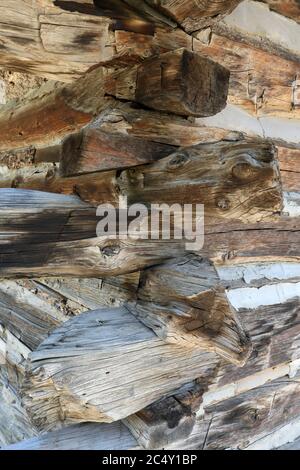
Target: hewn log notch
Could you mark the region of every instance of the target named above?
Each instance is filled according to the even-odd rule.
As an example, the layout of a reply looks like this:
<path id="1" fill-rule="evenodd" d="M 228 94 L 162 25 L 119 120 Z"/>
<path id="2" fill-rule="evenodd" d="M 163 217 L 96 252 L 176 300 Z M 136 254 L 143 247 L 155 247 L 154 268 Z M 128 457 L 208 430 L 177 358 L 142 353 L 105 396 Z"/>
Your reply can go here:
<path id="1" fill-rule="evenodd" d="M 194 255 L 188 255 L 180 259 L 170 261 L 158 267 L 150 268 L 142 274 L 137 295 L 138 301 L 134 304 L 129 304 L 130 311 L 147 326 L 154 330 L 158 336 L 168 342 L 184 346 L 188 348 L 201 348 L 205 350 L 217 352 L 228 360 L 238 365 L 244 365 L 251 351 L 250 342 L 226 296 L 224 288 L 221 284 L 214 267 L 209 263 Z"/>

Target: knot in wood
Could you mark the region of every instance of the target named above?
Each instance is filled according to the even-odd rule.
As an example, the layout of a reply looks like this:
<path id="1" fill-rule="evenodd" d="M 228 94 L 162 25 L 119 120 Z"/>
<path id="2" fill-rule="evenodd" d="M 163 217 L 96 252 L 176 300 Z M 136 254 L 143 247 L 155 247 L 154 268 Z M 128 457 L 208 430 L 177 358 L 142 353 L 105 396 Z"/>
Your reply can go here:
<path id="1" fill-rule="evenodd" d="M 110 245 L 112 246 L 107 246 L 100 249 L 102 255 L 109 257 L 111 256 L 115 256 L 119 254 L 120 252 L 120 247 L 117 245 Z"/>
<path id="2" fill-rule="evenodd" d="M 168 167 L 171 169 L 175 169 L 179 168 L 183 166 L 187 163 L 189 159 L 187 155 L 182 153 L 178 153 L 172 157 L 168 164 Z"/>
<path id="3" fill-rule="evenodd" d="M 217 199 L 216 204 L 216 206 L 220 209 L 225 211 L 229 209 L 230 207 L 230 203 L 228 199 L 224 197 L 224 198 Z"/>

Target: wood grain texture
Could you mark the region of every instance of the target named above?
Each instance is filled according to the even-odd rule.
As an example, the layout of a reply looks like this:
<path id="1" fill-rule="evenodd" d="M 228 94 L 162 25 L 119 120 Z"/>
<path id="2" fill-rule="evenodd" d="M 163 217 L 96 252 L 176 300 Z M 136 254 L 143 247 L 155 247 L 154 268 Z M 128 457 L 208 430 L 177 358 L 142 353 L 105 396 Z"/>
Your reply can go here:
<path id="1" fill-rule="evenodd" d="M 173 152 L 176 147 L 171 145 L 157 143 L 153 141 L 146 141 L 142 139 L 124 135 L 104 132 L 92 124 L 91 126 L 83 129 L 77 134 L 72 134 L 63 141 L 60 153 L 61 153 L 60 171 L 62 175 L 67 176 L 90 173 L 112 169 L 120 169 L 147 163 L 151 162 L 164 157 Z"/>
<path id="2" fill-rule="evenodd" d="M 278 147 L 278 156 L 282 181 L 283 189 L 287 191 L 300 191 L 300 150 L 294 149 L 290 149 L 282 147 Z"/>
<path id="3" fill-rule="evenodd" d="M 284 377 L 250 391 L 243 393 L 237 397 L 226 400 L 217 405 L 213 405 L 207 408 L 205 418 L 198 420 L 189 438 L 168 447 L 170 449 L 212 450 L 237 449 L 266 449 L 260 445 L 259 441 L 271 435 L 288 423 L 293 422 L 300 414 L 298 397 L 299 391 L 299 376 L 291 379 Z"/>
<path id="4" fill-rule="evenodd" d="M 212 33 L 206 41 L 199 40 L 194 42 L 194 50 L 221 64 L 231 72 L 228 99 L 228 103 L 240 107 L 251 115 L 259 117 L 269 117 L 273 116 L 286 119 L 299 119 L 299 106 L 295 106 L 294 83 L 299 71 L 299 58 L 294 55 L 284 57 L 261 49 L 256 45 L 247 44 L 247 36 L 242 36 L 238 39 L 220 34 Z"/>
<path id="5" fill-rule="evenodd" d="M 168 342 L 184 346 L 188 349 L 193 348 L 198 348 L 217 353 L 236 365 L 243 366 L 251 353 L 251 343 L 227 297 L 225 291 L 213 266 L 196 255 L 187 255 L 182 258 L 169 261 L 157 267 L 151 268 L 142 273 L 140 284 L 137 294 L 137 302 L 128 304 L 130 311 L 147 326 L 154 330 L 159 337 Z"/>
<path id="6" fill-rule="evenodd" d="M 106 89 L 108 94 L 124 99 L 135 101 L 150 108 L 180 115 L 201 117 L 214 115 L 222 110 L 226 106 L 229 78 L 229 72 L 223 67 L 212 61 L 186 49 L 179 49 L 145 61 L 141 64 L 121 71 L 108 71 L 106 82 Z"/>
<path id="7" fill-rule="evenodd" d="M 89 123 L 93 117 L 108 107 L 110 103 L 109 98 L 105 98 L 102 86 L 103 82 L 102 68 L 98 67 L 74 83 L 67 85 L 49 82 L 44 84 L 40 89 L 31 93 L 23 100 L 16 102 L 9 103 L 1 109 L 0 115 L 1 129 L 1 150 L 29 146 L 34 146 L 57 143 L 61 137 L 76 130 Z"/>
<path id="8" fill-rule="evenodd" d="M 221 19 L 225 15 L 230 13 L 240 2 L 240 0 L 227 0 L 215 1 L 203 0 L 199 1 L 195 0 L 190 1 L 188 0 L 146 0 L 150 5 L 154 6 L 167 15 L 176 21 L 189 33 L 199 30 L 208 26 Z"/>
<path id="9" fill-rule="evenodd" d="M 1 415 L 0 426 L 0 447 L 1 449 L 6 446 L 25 439 L 29 439 L 37 435 L 37 431 L 34 428 L 22 405 L 20 398 L 14 389 L 7 381 L 5 374 L 4 368 L 2 365 L 0 375 L 0 411 Z"/>
<path id="10" fill-rule="evenodd" d="M 44 429 L 51 428 L 61 421 L 92 421 L 109 422 L 124 418 L 177 389 L 185 383 L 194 378 L 207 375 L 216 362 L 215 355 L 201 351 L 190 351 L 175 345 L 168 344 L 157 338 L 153 332 L 142 324 L 124 308 L 112 310 L 98 310 L 72 319 L 49 336 L 31 356 L 24 392 L 26 405 L 35 423 Z M 94 372 L 96 366 L 98 372 L 96 378 Z"/>
<path id="11" fill-rule="evenodd" d="M 138 450 L 139 447 L 134 438 L 126 427 L 120 422 L 107 424 L 105 423 L 100 424 L 94 423 L 84 423 L 67 427 L 60 430 L 42 434 L 34 438 L 30 439 L 8 446 L 6 450 L 96 450 Z"/>
<path id="12" fill-rule="evenodd" d="M 133 272 L 173 256 L 184 249 L 184 240 L 149 240 L 141 238 L 116 239 L 114 235 L 97 237 L 96 228 L 99 220 L 96 216 L 96 209 L 84 203 L 78 197 L 15 189 L 1 189 L 0 193 L 1 205 L 0 221 L 2 238 L 1 249 L 1 277 L 39 277 L 44 276 L 103 277 Z"/>
<path id="13" fill-rule="evenodd" d="M 127 170 L 121 173 L 118 179 L 118 183 L 122 193 L 128 196 L 129 202 L 137 202 L 157 204 L 204 204 L 205 210 L 206 224 L 209 224 L 209 219 L 234 219 L 246 222 L 258 222 L 270 217 L 282 209 L 282 197 L 278 166 L 275 159 L 273 146 L 269 143 L 256 141 L 243 141 L 234 143 L 222 142 L 211 145 L 202 145 L 181 149 L 167 157 L 149 165 Z"/>

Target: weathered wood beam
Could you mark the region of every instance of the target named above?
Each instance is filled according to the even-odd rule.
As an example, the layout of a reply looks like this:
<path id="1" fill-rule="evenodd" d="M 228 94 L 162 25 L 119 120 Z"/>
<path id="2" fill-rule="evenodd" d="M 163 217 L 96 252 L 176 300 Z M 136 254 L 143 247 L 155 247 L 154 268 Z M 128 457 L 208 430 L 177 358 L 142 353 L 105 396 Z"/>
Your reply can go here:
<path id="1" fill-rule="evenodd" d="M 116 182 L 116 171 L 101 173 L 96 173 L 84 174 L 77 176 L 65 178 L 60 176 L 58 167 L 52 166 L 43 171 L 43 166 L 39 164 L 38 171 L 32 171 L 32 169 L 27 167 L 17 170 L 10 171 L 4 174 L 0 179 L 0 188 L 14 188 L 22 190 L 32 190 L 65 195 L 77 195 L 84 201 L 94 206 L 103 203 L 110 203 L 117 206 L 119 194 Z"/>
<path id="2" fill-rule="evenodd" d="M 1 276 L 6 277 L 37 277 L 44 276 L 103 277 L 134 272 L 173 256 L 184 250 L 184 240 L 149 240 L 141 238 L 137 240 L 132 238 L 122 240 L 110 235 L 97 238 L 96 229 L 99 220 L 96 215 L 96 209 L 82 202 L 79 198 L 35 191 L 28 191 L 12 189 L 1 189 L 0 194 L 1 205 L 0 218 L 0 231 L 3 238 L 0 246 L 1 256 Z"/>
<path id="3" fill-rule="evenodd" d="M 180 204 L 204 204 L 205 210 L 206 224 L 210 224 L 210 218 L 221 220 L 235 219 L 245 222 L 256 222 L 261 221 L 281 211 L 282 207 L 282 196 L 278 165 L 276 161 L 274 147 L 268 142 L 255 141 L 221 142 L 211 145 L 201 145 L 189 148 L 180 149 L 173 154 L 149 165 L 137 167 L 133 169 L 125 170 L 119 175 L 118 184 L 122 193 L 128 196 L 129 202 Z"/>
<path id="4" fill-rule="evenodd" d="M 246 224 L 242 225 L 237 223 L 216 225 L 212 227 L 207 226 L 205 232 L 205 239 L 204 246 L 200 254 L 209 258 L 219 265 L 226 264 L 235 264 L 259 262 L 298 262 L 300 258 L 299 242 L 300 224 L 300 217 L 279 217 L 272 222 L 262 222 L 255 224 Z"/>
<path id="5" fill-rule="evenodd" d="M 280 14 L 288 17 L 295 20 L 295 21 L 300 22 L 300 6 L 298 0 L 288 0 L 290 1 L 282 0 L 260 0 L 258 1 L 262 1 L 270 6 L 270 9 L 275 11 Z"/>
<path id="6" fill-rule="evenodd" d="M 230 29 L 221 34 L 214 33 L 210 34 L 208 39 L 202 40 L 194 40 L 194 50 L 207 57 L 221 64 L 231 72 L 228 99 L 229 104 L 238 106 L 252 115 L 259 117 L 274 117 L 286 119 L 299 119 L 300 113 L 300 108 L 295 101 L 295 80 L 299 72 L 299 56 L 295 57 L 295 54 L 281 56 L 259 49 L 258 45 L 247 44 L 247 36 L 243 35 L 238 39 L 230 34 Z"/>
<path id="7" fill-rule="evenodd" d="M 131 450 L 138 450 L 140 447 L 133 436 L 122 422 L 108 423 L 84 423 L 76 425 L 72 425 L 59 430 L 41 434 L 38 436 L 25 440 L 8 446 L 4 450 L 90 450 Z"/>
<path id="8" fill-rule="evenodd" d="M 0 116 L 1 130 L 0 135 L 1 141 L 0 148 L 4 150 L 47 143 L 57 143 L 61 137 L 82 127 L 87 124 L 99 113 L 109 107 L 110 99 L 104 96 L 103 85 L 103 69 L 99 67 L 72 84 L 66 85 L 48 82 L 39 89 L 26 96 L 24 101 L 9 103 L 1 109 Z"/>
<path id="9" fill-rule="evenodd" d="M 113 310 L 98 310 L 75 318 L 56 330 L 31 354 L 27 377 L 24 389 L 26 406 L 36 425 L 45 429 L 57 426 L 60 421 L 92 421 L 109 422 L 124 418 L 147 406 L 158 399 L 167 395 L 192 379 L 203 375 L 203 381 L 217 360 L 215 355 L 197 350 L 186 354 L 186 348 L 166 343 L 160 339 L 125 309 L 120 308 Z M 94 371 L 96 366 L 97 370 L 96 378 Z"/>
<path id="10" fill-rule="evenodd" d="M 241 0 L 225 0 L 217 1 L 203 0 L 199 1 L 195 0 L 146 0 L 147 3 L 156 8 L 163 13 L 173 19 L 185 29 L 189 33 L 196 31 L 211 25 L 215 22 L 220 20 L 224 15 L 228 14 L 239 4 Z"/>
<path id="11" fill-rule="evenodd" d="M 109 277 L 136 271 L 183 253 L 185 246 L 185 240 L 149 239 L 118 239 L 114 236 L 96 237 L 96 228 L 99 220 L 96 216 L 96 210 L 75 197 L 35 191 L 26 191 L 19 189 L 0 189 L 1 206 L 0 231 L 3 240 L 0 246 L 1 259 L 0 276 L 5 277 L 39 277 L 43 276 L 102 277 Z M 199 252 L 219 264 L 271 261 L 295 261 L 300 258 L 299 247 L 299 218 L 279 217 L 269 222 L 264 221 L 259 224 L 242 224 L 237 222 L 213 224 L 205 224 L 204 248 Z"/>
<path id="12" fill-rule="evenodd" d="M 278 155 L 281 177 L 282 181 L 283 189 L 287 191 L 300 191 L 300 149 L 291 149 L 282 147 L 278 147 Z"/>
<path id="13" fill-rule="evenodd" d="M 57 144 L 65 135 L 78 131 L 93 120 L 97 116 L 118 103 L 111 95 L 139 102 L 155 109 L 186 115 L 209 116 L 222 110 L 226 104 L 229 76 L 226 69 L 185 49 L 181 49 L 176 52 L 162 54 L 161 58 L 147 61 L 138 66 L 110 76 L 108 71 L 101 66 L 98 66 L 74 83 L 68 84 L 47 83 L 18 102 L 9 103 L 1 109 L 0 116 L 1 131 L 0 136 L 1 140 L 0 149 L 4 150 L 32 146 Z M 149 151 L 145 150 L 144 159 L 153 149 L 158 156 L 162 147 L 149 145 Z M 135 143 L 130 139 L 127 146 L 131 146 Z M 75 136 L 75 145 L 80 145 Z M 125 79 L 125 89 L 122 93 L 118 90 L 124 88 Z M 145 87 L 149 90 L 145 96 Z M 112 143 L 112 152 L 116 150 Z M 136 154 L 141 149 L 139 145 Z M 140 160 L 135 156 L 136 162 Z"/>
<path id="14" fill-rule="evenodd" d="M 61 157 L 60 170 L 64 176 L 69 176 L 114 168 L 122 168 L 150 162 L 172 153 L 172 149 L 182 146 L 189 146 L 202 143 L 217 142 L 221 140 L 235 141 L 241 138 L 241 134 L 220 129 L 207 127 L 188 121 L 182 117 L 148 110 L 136 109 L 125 104 L 102 114 L 100 118 L 84 128 L 80 132 L 66 137 L 58 149 L 52 149 Z M 51 150 L 47 148 L 43 149 L 38 149 L 35 154 L 37 158 L 41 159 L 41 152 L 48 156 Z"/>
<path id="15" fill-rule="evenodd" d="M 38 282 L 49 287 L 54 291 L 73 301 L 81 304 L 87 308 L 92 310 L 103 307 L 117 307 L 136 298 L 136 294 L 139 283 L 140 275 L 139 271 L 133 273 L 109 278 L 99 279 L 95 279 L 91 278 L 87 279 L 83 278 L 78 279 L 74 278 L 39 278 Z"/>
<path id="16" fill-rule="evenodd" d="M 55 171 L 27 175 L 22 169 L 0 179 L 0 187 L 13 187 L 70 194 L 77 194 L 85 201 L 91 204 L 111 203 L 117 206 L 120 195 L 128 198 L 129 203 L 164 204 L 204 204 L 205 208 L 206 224 L 215 223 L 216 220 L 239 220 L 245 222 L 258 222 L 271 218 L 283 209 L 283 197 L 275 148 L 272 144 L 256 140 L 234 142 L 222 142 L 180 149 L 151 164 L 142 165 L 126 170 L 95 173 L 65 178 L 61 177 Z M 69 156 L 63 164 L 63 172 L 67 173 Z"/>
<path id="17" fill-rule="evenodd" d="M 225 107 L 227 99 L 229 79 L 229 71 L 208 59 L 204 59 L 199 55 L 184 49 L 179 49 L 145 61 L 140 65 L 116 72 L 108 70 L 106 81 L 106 93 L 124 99 L 135 101 L 153 109 L 188 116 L 211 116 L 221 111 Z"/>
<path id="18" fill-rule="evenodd" d="M 142 17 L 136 14 L 130 9 L 119 14 L 114 8 L 107 12 L 102 10 L 90 0 L 84 1 L 34 0 L 30 3 L 26 0 L 3 0 L 1 7 L 0 37 L 1 41 L 0 65 L 10 69 L 34 74 L 61 81 L 70 82 L 81 76 L 97 64 L 115 63 L 128 65 L 129 61 L 135 63 L 154 55 L 181 47 L 187 47 L 192 51 L 192 38 L 179 28 L 174 28 L 175 24 L 148 6 L 155 14 L 155 18 L 151 16 Z M 109 1 L 110 8 L 113 2 Z"/>
<path id="19" fill-rule="evenodd" d="M 237 397 L 224 400 L 218 404 L 207 407 L 204 419 L 198 419 L 191 435 L 183 441 L 174 443 L 168 449 L 179 449 L 226 450 L 230 449 L 259 450 L 270 449 L 279 445 L 287 439 L 292 430 L 292 424 L 299 419 L 300 411 L 298 398 L 300 387 L 299 376 L 292 378 L 286 377 L 274 380 L 265 385 L 243 393 Z M 274 439 L 271 438 L 274 433 Z"/>
<path id="20" fill-rule="evenodd" d="M 0 320 L 1 324 L 24 343 L 28 348 L 33 349 L 39 345 L 49 333 L 69 318 L 56 308 L 37 296 L 28 289 L 13 281 L 3 280 L 0 283 Z"/>
<path id="21" fill-rule="evenodd" d="M 120 169 L 138 165 L 148 163 L 167 156 L 175 150 L 175 146 L 148 141 L 128 135 L 109 133 L 102 131 L 96 126 L 92 125 L 83 129 L 78 134 L 72 134 L 63 141 L 59 152 L 61 156 L 60 172 L 65 176 L 69 176 L 113 169 L 115 168 Z"/>
<path id="22" fill-rule="evenodd" d="M 140 286 L 137 293 L 137 302 L 128 305 L 131 312 L 147 326 L 151 328 L 159 337 L 168 342 L 181 345 L 187 348 L 200 348 L 217 353 L 236 365 L 243 366 L 251 353 L 251 343 L 227 297 L 225 291 L 213 266 L 208 262 L 195 255 L 186 255 L 185 257 L 167 262 L 160 266 L 148 269 L 141 275 Z"/>
<path id="23" fill-rule="evenodd" d="M 196 415 L 195 410 L 198 396 L 200 402 L 203 394 L 203 388 L 194 382 L 189 385 L 183 387 L 184 391 L 176 393 L 176 395 L 160 400 L 122 421 L 128 427 L 139 443 L 143 448 L 150 449 L 162 449 L 171 444 L 182 440 L 189 437 L 191 434 L 196 422 Z"/>

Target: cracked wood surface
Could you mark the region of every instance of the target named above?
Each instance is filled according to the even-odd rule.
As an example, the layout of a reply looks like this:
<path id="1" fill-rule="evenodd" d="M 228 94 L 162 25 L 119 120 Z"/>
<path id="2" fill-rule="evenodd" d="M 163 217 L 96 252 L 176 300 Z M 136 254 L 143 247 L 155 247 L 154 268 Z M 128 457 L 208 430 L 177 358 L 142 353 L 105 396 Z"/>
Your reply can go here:
<path id="1" fill-rule="evenodd" d="M 194 255 L 187 255 L 182 258 L 169 261 L 159 266 L 144 271 L 141 275 L 139 288 L 137 292 L 137 301 L 128 303 L 129 310 L 140 320 L 154 331 L 159 337 L 168 342 L 184 346 L 188 349 L 193 348 L 199 348 L 219 354 L 231 362 L 241 367 L 246 363 L 251 351 L 251 343 L 227 297 L 216 271 L 212 265 L 198 256 Z"/>
<path id="2" fill-rule="evenodd" d="M 31 355 L 24 389 L 26 406 L 37 426 L 50 429 L 58 425 L 62 416 L 68 421 L 91 421 L 110 422 L 125 418 L 178 388 L 191 379 L 206 375 L 216 361 L 215 355 L 198 350 L 192 350 L 187 354 L 186 348 L 166 343 L 160 339 L 125 309 L 121 308 L 110 310 L 104 309 L 88 313 L 71 320 L 53 332 Z M 93 374 L 96 366 L 97 377 Z"/>

